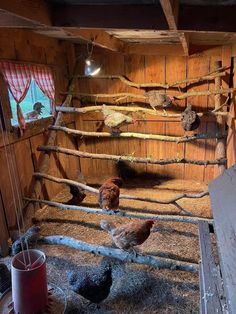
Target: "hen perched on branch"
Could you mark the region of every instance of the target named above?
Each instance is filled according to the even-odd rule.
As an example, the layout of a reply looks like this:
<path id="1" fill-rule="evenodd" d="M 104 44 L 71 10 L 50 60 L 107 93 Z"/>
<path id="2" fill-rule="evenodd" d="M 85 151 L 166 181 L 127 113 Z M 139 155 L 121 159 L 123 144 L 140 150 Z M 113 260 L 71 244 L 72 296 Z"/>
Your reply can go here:
<path id="1" fill-rule="evenodd" d="M 13 256 L 22 251 L 23 248 L 23 250 L 27 249 L 27 244 L 30 245 L 31 245 L 36 243 L 40 236 L 39 231 L 40 233 L 40 227 L 38 226 L 32 226 L 20 237 L 13 243 L 12 248 L 12 254 Z"/>
<path id="2" fill-rule="evenodd" d="M 187 107 L 181 115 L 181 124 L 184 130 L 186 131 L 190 131 L 194 130 L 198 128 L 200 124 L 200 119 L 196 112 L 192 110 L 192 106 L 189 104 L 188 103 Z"/>
<path id="3" fill-rule="evenodd" d="M 118 177 L 112 177 L 105 181 L 105 182 L 99 189 L 99 194 L 98 201 L 101 208 L 105 210 L 117 210 L 119 206 L 119 202 L 120 188 L 122 185 L 122 179 Z"/>
<path id="4" fill-rule="evenodd" d="M 116 227 L 112 222 L 108 222 L 107 220 L 101 220 L 100 224 L 101 228 L 107 231 L 111 236 L 116 246 L 121 249 L 126 250 L 130 250 L 134 251 L 134 246 L 140 245 L 145 242 L 148 238 L 150 234 L 150 231 L 154 223 L 154 221 L 152 220 L 140 221 L 131 222 L 127 224 Z"/>
<path id="5" fill-rule="evenodd" d="M 111 129 L 112 133 L 115 133 L 120 132 L 119 128 L 125 125 L 131 124 L 135 123 L 135 120 L 131 117 L 122 113 L 112 110 L 106 107 L 106 105 L 103 105 L 102 112 L 103 112 L 104 120 L 105 125 Z"/>
<path id="6" fill-rule="evenodd" d="M 146 91 L 145 96 L 146 96 L 149 103 L 152 108 L 156 111 L 156 107 L 159 107 L 163 109 L 165 113 L 165 109 L 171 106 L 172 102 L 174 101 L 174 97 L 166 95 L 154 90 L 152 90 L 147 92 Z"/>
<path id="7" fill-rule="evenodd" d="M 72 271 L 68 273 L 69 283 L 73 291 L 82 296 L 88 300 L 93 303 L 97 303 L 97 304 L 101 302 L 108 297 L 112 283 L 112 268 L 108 262 L 104 263 L 103 262 L 99 265 L 80 266 L 76 271 Z"/>

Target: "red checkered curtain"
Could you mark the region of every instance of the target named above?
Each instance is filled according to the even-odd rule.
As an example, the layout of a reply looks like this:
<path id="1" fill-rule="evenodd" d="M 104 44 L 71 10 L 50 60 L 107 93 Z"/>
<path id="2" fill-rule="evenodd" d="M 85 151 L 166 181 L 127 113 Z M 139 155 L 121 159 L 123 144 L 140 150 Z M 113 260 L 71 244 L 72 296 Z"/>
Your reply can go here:
<path id="1" fill-rule="evenodd" d="M 51 68 L 43 66 L 33 65 L 30 67 L 32 79 L 33 78 L 34 78 L 37 84 L 43 93 L 50 99 L 51 108 L 51 112 L 54 116 L 55 114 L 55 101 L 54 103 L 55 95 L 55 91 L 53 75 Z"/>
<path id="2" fill-rule="evenodd" d="M 0 67 L 2 71 L 4 78 L 8 85 L 10 91 L 17 104 L 17 116 L 20 129 L 23 130 L 25 129 L 25 121 L 19 104 L 25 97 L 28 91 L 30 85 L 31 79 L 30 73 L 29 69 L 27 65 L 23 64 L 14 63 L 6 61 L 0 61 Z"/>

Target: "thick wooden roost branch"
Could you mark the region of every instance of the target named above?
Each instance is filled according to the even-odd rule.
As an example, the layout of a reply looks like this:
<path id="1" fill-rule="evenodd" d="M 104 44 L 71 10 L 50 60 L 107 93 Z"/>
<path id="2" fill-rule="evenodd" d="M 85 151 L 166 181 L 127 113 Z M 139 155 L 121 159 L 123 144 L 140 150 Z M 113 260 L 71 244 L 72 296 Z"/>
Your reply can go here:
<path id="1" fill-rule="evenodd" d="M 121 106 L 117 106 L 107 105 L 107 108 L 117 111 L 134 112 L 134 113 L 139 112 L 143 112 L 148 114 L 162 117 L 167 118 L 181 118 L 181 113 L 169 113 L 169 112 L 165 114 L 164 115 L 163 110 L 157 111 L 154 110 L 136 106 L 136 107 Z M 70 107 L 57 106 L 56 109 L 57 112 L 70 113 L 76 113 L 80 114 L 80 113 L 84 114 L 90 112 L 102 111 L 103 106 L 99 105 L 95 105 L 97 106 L 92 106 L 82 107 L 78 108 Z M 227 115 L 227 112 L 221 112 L 213 110 L 213 111 L 200 112 L 198 115 L 200 117 L 209 115 L 216 116 L 221 115 L 219 116 Z"/>
<path id="2" fill-rule="evenodd" d="M 211 133 L 201 134 L 197 134 L 190 136 L 177 137 L 175 136 L 170 136 L 155 134 L 136 133 L 132 132 L 127 132 L 115 133 L 115 134 L 107 132 L 90 132 L 78 130 L 60 126 L 53 126 L 53 125 L 48 128 L 50 130 L 62 131 L 66 133 L 71 135 L 83 137 L 83 136 L 90 137 L 123 138 L 136 138 L 141 139 L 156 140 L 170 142 L 182 143 L 187 142 L 203 139 L 216 139 L 224 137 L 224 136 L 218 133 L 210 134 Z"/>
<path id="3" fill-rule="evenodd" d="M 151 198 L 147 198 L 135 196 L 128 195 L 124 194 L 120 194 L 120 199 L 125 199 L 136 200 L 145 201 L 153 203 L 166 204 L 170 204 L 179 200 L 183 198 L 195 199 L 204 197 L 205 196 L 209 195 L 209 191 L 205 191 L 198 194 L 180 194 L 168 200 L 160 200 Z M 99 195 L 99 190 L 79 182 L 67 179 L 55 177 L 51 175 L 48 174 L 35 172 L 33 175 L 39 178 L 43 178 L 51 181 L 68 185 L 72 185 L 79 188 L 79 189 L 95 194 Z"/>
<path id="4" fill-rule="evenodd" d="M 158 259 L 151 256 L 138 254 L 134 255 L 122 250 L 115 248 L 101 246 L 95 245 L 80 241 L 76 239 L 66 236 L 59 235 L 53 236 L 41 237 L 39 241 L 44 244 L 62 245 L 79 250 L 88 252 L 94 254 L 115 258 L 123 261 L 141 264 L 149 265 L 155 267 L 159 269 L 166 269 L 186 271 L 195 273 L 198 272 L 198 264 L 175 260 L 169 259 L 160 258 Z"/>
<path id="5" fill-rule="evenodd" d="M 96 76 L 96 79 L 109 79 L 113 80 L 114 79 L 118 79 L 123 83 L 131 87 L 134 87 L 139 89 L 144 88 L 151 88 L 151 87 L 168 89 L 171 88 L 180 86 L 184 84 L 188 85 L 208 80 L 213 80 L 217 77 L 221 77 L 225 76 L 225 72 L 222 73 L 208 74 L 204 76 L 201 76 L 193 78 L 189 78 L 187 79 L 174 82 L 175 83 L 165 84 L 156 82 L 150 83 L 136 83 L 128 79 L 124 76 L 116 75 L 110 75 Z M 91 77 L 82 75 L 78 75 L 77 78 L 82 79 L 90 79 L 94 77 Z M 217 71 L 224 70 L 226 68 L 222 68 Z"/>
<path id="6" fill-rule="evenodd" d="M 176 207 L 180 210 L 190 215 L 192 215 L 192 213 L 188 211 L 178 204 L 177 201 L 183 198 L 201 198 L 209 194 L 208 191 L 206 191 L 199 194 L 192 195 L 190 194 L 184 194 L 178 195 L 168 200 L 161 200 L 152 198 L 133 196 L 124 194 L 120 194 L 120 199 L 134 200 L 139 201 L 154 203 L 161 204 L 170 204 Z M 61 184 L 72 185 L 84 191 L 87 191 L 91 193 L 96 194 L 98 195 L 99 191 L 96 189 L 86 185 L 82 183 L 67 179 L 59 178 L 47 174 L 39 173 L 35 173 L 34 176 L 52 181 Z"/>
<path id="7" fill-rule="evenodd" d="M 94 94 L 88 93 L 76 93 L 72 95 L 75 96 L 88 97 L 103 98 L 117 98 L 119 99 L 115 101 L 119 101 L 120 99 L 129 98 L 143 99 L 147 100 L 147 97 L 144 95 L 136 94 L 126 92 L 128 93 L 113 93 L 115 94 L 99 93 Z M 211 90 L 201 91 L 197 91 L 184 93 L 177 95 L 173 96 L 176 100 L 180 100 L 185 99 L 189 97 L 200 96 L 207 96 L 220 94 L 224 94 L 233 93 L 236 89 L 236 88 L 230 88 L 226 89 Z"/>
<path id="8" fill-rule="evenodd" d="M 143 158 L 131 156 L 127 156 L 115 155 L 105 154 L 89 153 L 71 149 L 69 149 L 57 146 L 39 146 L 37 149 L 38 151 L 51 152 L 63 153 L 64 154 L 78 157 L 83 158 L 96 159 L 117 161 L 125 161 L 133 163 L 156 164 L 162 165 L 173 164 L 190 164 L 206 166 L 209 165 L 221 164 L 225 164 L 226 163 L 226 159 L 210 160 L 193 160 L 184 158 L 162 159 Z"/>
<path id="9" fill-rule="evenodd" d="M 70 205 L 52 201 L 38 199 L 34 199 L 25 197 L 24 200 L 29 201 L 35 203 L 39 203 L 43 204 L 64 210 L 76 210 L 88 213 L 94 214 L 98 214 L 110 216 L 124 217 L 142 219 L 148 220 L 165 221 L 181 222 L 183 223 L 198 224 L 198 221 L 201 220 L 207 221 L 210 224 L 212 224 L 212 219 L 208 219 L 200 217 L 192 217 L 176 215 L 154 215 L 142 213 L 134 213 L 126 211 L 122 211 L 116 212 L 102 210 L 98 208 L 92 208 L 81 206 Z"/>

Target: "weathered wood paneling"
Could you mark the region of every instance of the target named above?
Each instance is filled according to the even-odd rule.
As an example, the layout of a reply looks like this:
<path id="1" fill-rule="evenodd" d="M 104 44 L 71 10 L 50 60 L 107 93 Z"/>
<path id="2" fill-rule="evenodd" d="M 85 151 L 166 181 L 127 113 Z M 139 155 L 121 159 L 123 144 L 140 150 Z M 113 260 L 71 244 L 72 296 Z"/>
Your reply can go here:
<path id="1" fill-rule="evenodd" d="M 108 64 L 104 61 L 105 66 L 102 74 L 113 75 L 119 74 L 128 76 L 127 78 L 136 82 L 173 82 L 177 80 L 194 77 L 208 73 L 212 68 L 214 62 L 220 58 L 220 55 L 201 54 L 190 57 L 183 57 L 140 55 L 123 56 L 112 53 L 103 52 L 99 49 L 95 49 L 93 58 L 100 61 L 103 54 L 103 60 L 107 60 Z M 157 158 L 180 157 L 184 157 L 194 159 L 213 159 L 215 154 L 215 140 L 202 140 L 197 142 L 184 144 L 169 143 L 154 141 L 131 139 L 95 139 L 83 139 L 84 143 L 80 150 L 91 152 L 109 153 L 140 156 Z M 182 128 L 179 120 L 167 118 L 161 119 L 151 115 L 136 113 L 135 118 L 139 120 L 137 125 L 132 125 L 122 128 L 123 131 L 129 130 L 147 133 L 174 135 L 189 135 L 193 133 L 212 132 L 216 131 L 214 118 L 202 118 L 201 125 L 198 129 L 191 132 L 185 132 Z M 131 163 L 131 167 L 140 172 L 143 171 L 184 179 L 193 179 L 201 181 L 210 181 L 215 175 L 214 170 L 216 166 L 202 167 L 191 165 L 169 165 L 165 166 L 151 165 L 135 165 Z M 139 90 L 125 85 L 118 80 L 97 79 L 79 79 L 80 92 L 114 93 L 117 92 L 131 92 L 137 94 L 143 94 L 145 90 Z M 116 169 L 114 162 L 108 161 L 81 160 L 82 173 L 89 176 L 94 171 L 97 177 L 107 175 L 116 175 Z M 187 103 L 192 104 L 194 109 L 203 111 L 214 107 L 214 96 L 199 96 L 180 101 L 176 101 L 176 105 L 180 110 L 185 107 Z M 90 113 L 77 116 L 76 128 L 93 131 L 94 127 L 95 123 L 102 123 L 102 113 Z M 209 88 L 214 88 L 214 83 L 205 82 L 198 84 L 193 84 L 188 86 L 182 85 L 182 92 L 187 91 L 206 90 Z M 167 94 L 174 95 L 180 92 L 177 88 L 176 89 L 166 90 Z M 106 102 L 114 102 L 114 99 L 106 99 Z M 101 131 L 106 129 L 100 127 Z M 132 101 L 127 98 L 127 102 Z M 150 107 L 148 103 L 145 106 Z M 165 92 L 165 90 L 159 90 Z"/>
<path id="2" fill-rule="evenodd" d="M 204 58 L 196 56 L 188 59 L 188 68 L 187 77 L 193 77 L 200 76 L 205 73 L 209 72 L 210 63 L 210 59 L 207 55 Z M 195 142 L 186 144 L 186 151 L 185 153 L 187 158 L 190 158 L 190 156 L 196 159 L 205 159 L 205 140 L 201 140 Z M 204 167 L 194 167 L 190 165 L 185 165 L 185 178 L 196 180 L 200 180 L 200 181 L 204 180 Z M 199 96 L 195 97 L 188 98 L 187 102 L 193 105 L 197 110 L 207 108 L 207 96 Z M 202 83 L 197 86 L 191 86 L 187 88 L 188 92 L 195 90 L 208 90 L 208 83 Z M 205 133 L 206 129 L 206 123 L 202 120 L 199 129 L 192 131 L 195 133 Z M 188 133 L 193 133 L 191 132 L 185 132 Z"/>
<path id="3" fill-rule="evenodd" d="M 56 93 L 56 103 L 60 105 L 64 97 L 61 97 L 60 92 L 67 92 L 68 75 L 71 74 L 72 68 L 74 48 L 73 44 L 36 34 L 28 30 L 4 29 L 0 29 L 0 59 L 49 65 L 51 66 L 54 74 Z M 40 128 L 36 132 L 27 130 L 27 137 L 19 138 L 12 133 L 8 133 L 8 143 L 13 143 L 7 150 L 8 160 L 16 158 L 16 169 L 14 175 L 14 179 L 19 188 L 20 196 L 25 195 L 30 195 L 33 181 L 32 177 L 34 170 L 37 170 L 40 159 L 40 153 L 36 151 L 38 144 L 45 144 L 46 136 L 43 132 L 43 127 Z M 8 228 L 14 228 L 16 224 L 15 208 L 12 195 L 11 184 L 7 167 L 5 152 L 1 135 L 0 136 L 0 163 L 1 167 L 0 186 L 0 190 L 2 197 L 2 203 L 6 216 Z M 50 163 L 50 170 L 52 175 L 61 175 L 57 167 L 59 163 L 71 177 L 77 167 L 78 161 L 73 158 L 69 160 L 66 156 L 52 156 Z M 61 188 L 58 184 L 47 182 L 44 187 L 44 194 L 53 197 L 59 192 Z M 6 89 L 1 88 L 0 93 L 5 112 L 9 112 L 9 107 L 8 98 L 6 95 Z M 61 140 L 66 146 L 75 148 L 67 137 Z M 1 221 L 0 228 L 2 228 Z"/>
<path id="4" fill-rule="evenodd" d="M 149 83 L 156 82 L 165 83 L 166 79 L 166 58 L 163 56 L 145 56 L 145 82 L 151 82 Z M 146 147 L 147 157 L 158 159 L 165 158 L 166 147 L 164 142 L 160 142 L 157 146 L 157 143 L 147 139 L 146 143 Z M 165 134 L 166 124 L 165 122 L 160 122 L 154 115 L 143 115 L 143 119 L 147 119 L 146 126 L 146 130 L 151 133 Z M 147 171 L 154 174 L 161 175 L 165 174 L 165 169 L 163 166 L 155 165 L 147 165 Z"/>

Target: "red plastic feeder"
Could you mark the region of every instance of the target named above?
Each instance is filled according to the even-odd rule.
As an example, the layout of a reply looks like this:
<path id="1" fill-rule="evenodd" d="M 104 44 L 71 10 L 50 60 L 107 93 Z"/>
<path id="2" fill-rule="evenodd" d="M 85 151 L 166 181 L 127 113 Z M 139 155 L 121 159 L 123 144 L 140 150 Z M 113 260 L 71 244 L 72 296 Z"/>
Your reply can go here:
<path id="1" fill-rule="evenodd" d="M 12 302 L 13 300 L 12 309 L 12 313 L 10 310 L 10 313 L 24 314 L 41 313 L 45 310 L 48 304 L 48 289 L 47 284 L 46 261 L 46 257 L 44 253 L 39 250 L 31 249 L 29 250 L 23 251 L 14 256 L 11 266 L 12 282 Z"/>

